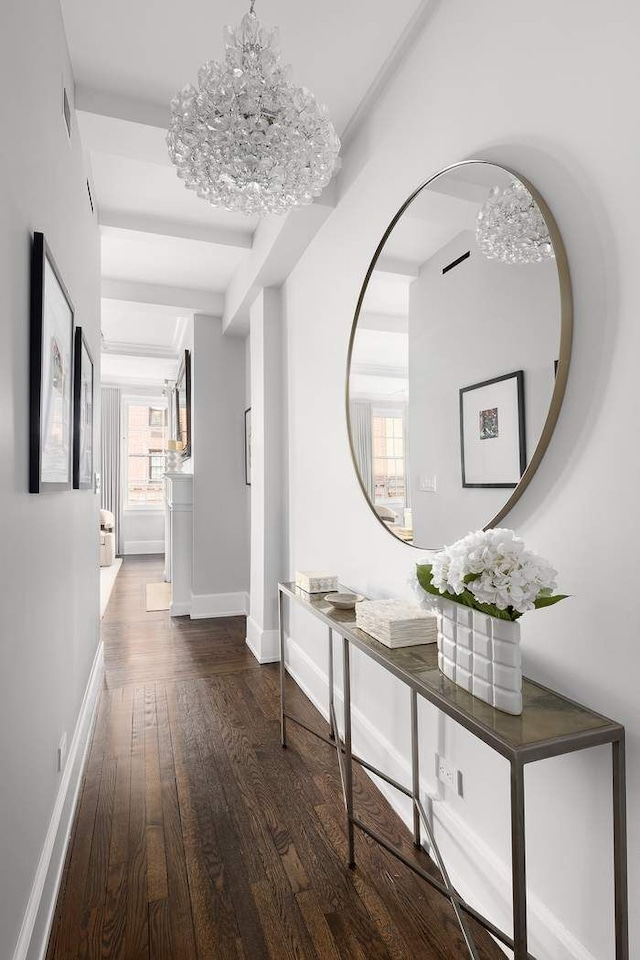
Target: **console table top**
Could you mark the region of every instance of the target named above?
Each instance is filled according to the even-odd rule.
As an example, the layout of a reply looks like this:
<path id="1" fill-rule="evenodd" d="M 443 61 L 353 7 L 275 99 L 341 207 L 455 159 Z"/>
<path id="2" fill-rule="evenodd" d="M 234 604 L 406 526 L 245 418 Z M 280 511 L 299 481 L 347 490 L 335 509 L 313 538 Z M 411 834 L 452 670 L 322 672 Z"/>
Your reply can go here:
<path id="1" fill-rule="evenodd" d="M 525 763 L 603 743 L 607 743 L 622 739 L 625 733 L 623 726 L 530 679 L 523 678 L 523 713 L 518 716 L 507 714 L 478 699 L 445 677 L 437 667 L 437 643 L 391 649 L 356 627 L 355 610 L 337 610 L 325 600 L 323 595 L 310 595 L 292 583 L 280 583 L 279 589 L 307 609 L 328 626 L 463 726 L 506 757 Z M 340 585 L 341 592 L 349 589 Z"/>

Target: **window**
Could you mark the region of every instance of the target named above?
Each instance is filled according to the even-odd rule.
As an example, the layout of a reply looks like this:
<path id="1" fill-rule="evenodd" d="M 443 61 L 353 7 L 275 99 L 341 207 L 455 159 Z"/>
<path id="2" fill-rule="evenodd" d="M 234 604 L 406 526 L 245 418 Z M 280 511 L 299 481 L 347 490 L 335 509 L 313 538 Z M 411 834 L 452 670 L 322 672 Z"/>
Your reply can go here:
<path id="1" fill-rule="evenodd" d="M 126 492 L 126 507 L 135 508 L 162 507 L 164 503 L 164 487 L 165 457 L 167 436 L 166 423 L 166 409 L 159 401 L 151 402 L 140 399 L 130 399 L 125 406 Z"/>
<path id="2" fill-rule="evenodd" d="M 150 481 L 161 481 L 165 470 L 165 455 L 163 450 L 149 450 L 149 472 L 148 476 Z"/>
<path id="3" fill-rule="evenodd" d="M 374 474 L 375 502 L 390 500 L 398 500 L 405 501 L 405 477 L 404 420 L 402 416 L 396 416 L 374 414 L 372 418 L 373 462 Z"/>

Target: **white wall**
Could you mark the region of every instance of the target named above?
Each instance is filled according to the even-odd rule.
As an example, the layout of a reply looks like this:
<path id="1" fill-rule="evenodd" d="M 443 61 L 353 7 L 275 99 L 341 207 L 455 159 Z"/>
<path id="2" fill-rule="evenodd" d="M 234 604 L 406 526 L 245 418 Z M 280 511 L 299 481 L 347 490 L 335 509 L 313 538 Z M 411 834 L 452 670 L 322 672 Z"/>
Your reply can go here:
<path id="1" fill-rule="evenodd" d="M 350 147 L 343 171 L 340 203 L 289 278 L 285 288 L 288 354 L 290 568 L 334 569 L 347 584 L 375 596 L 409 596 L 406 579 L 421 553 L 393 539 L 374 521 L 358 487 L 349 456 L 344 411 L 345 360 L 351 321 L 364 271 L 391 216 L 413 188 L 449 163 L 478 156 L 513 166 L 537 185 L 554 213 L 566 242 L 574 287 L 576 328 L 568 390 L 558 425 L 540 470 L 507 522 L 559 568 L 561 585 L 572 599 L 523 619 L 525 672 L 627 724 L 632 957 L 640 953 L 640 717 L 637 694 L 640 659 L 632 609 L 636 586 L 638 423 L 637 360 L 640 344 L 636 184 L 640 136 L 633 118 L 640 70 L 636 51 L 640 8 L 628 1 L 606 8 L 592 0 L 542 1 L 516 10 L 508 0 L 449 0 L 438 5 L 424 33 Z M 527 771 L 529 885 L 552 914 L 531 916 L 535 944 L 543 942 L 542 957 L 612 959 L 610 757 L 606 747 L 531 766 Z M 440 804 L 439 829 L 446 851 L 453 855 L 458 885 L 499 913 L 506 884 L 473 872 L 465 853 L 471 844 L 447 841 L 446 813 L 454 814 L 503 866 L 509 858 L 507 764 L 447 722 L 442 734 L 445 753 L 465 774 L 466 798 Z M 379 739 L 406 759 L 408 709 L 405 692 L 370 663 L 354 657 L 355 707 Z M 298 614 L 290 620 L 299 675 L 311 689 L 324 671 L 323 630 Z M 424 771 L 428 780 L 436 734 L 432 711 L 425 710 Z"/>
<path id="2" fill-rule="evenodd" d="M 246 612 L 246 600 L 249 584 L 247 501 L 244 475 L 245 344 L 242 339 L 222 336 L 221 319 L 196 314 L 194 318 L 194 335 L 192 357 L 192 419 L 194 462 L 194 498 L 193 591 L 192 616 L 229 615 Z"/>
<path id="3" fill-rule="evenodd" d="M 286 565 L 283 515 L 284 511 L 282 415 L 283 411 L 283 349 L 281 295 L 278 289 L 268 288 L 261 291 L 250 310 L 251 408 L 250 605 L 246 636 L 249 647 L 260 662 L 279 660 L 278 603 L 276 584 L 281 580 Z"/>
<path id="4" fill-rule="evenodd" d="M 165 518 L 164 507 L 159 510 L 148 509 L 142 510 L 123 510 L 122 527 L 123 551 L 125 555 L 150 554 L 160 554 L 164 553 Z"/>
<path id="5" fill-rule="evenodd" d="M 435 547 L 448 544 L 491 521 L 513 490 L 463 487 L 461 474 L 459 388 L 519 370 L 524 371 L 524 396 L 527 461 L 531 459 L 546 418 L 555 383 L 554 362 L 559 356 L 560 322 L 560 301 L 557 269 L 554 259 L 522 266 L 487 260 L 478 249 L 472 232 L 464 231 L 426 262 L 410 289 L 409 346 L 409 464 L 415 544 Z M 442 267 L 470 249 L 471 257 L 443 276 Z M 435 494 L 420 491 L 420 477 L 437 477 Z"/>
<path id="6" fill-rule="evenodd" d="M 70 144 L 62 120 L 62 77 L 72 99 L 73 85 L 59 4 L 50 0 L 8 0 L 3 4 L 0 34 L 0 77 L 3 90 L 13 92 L 3 100 L 3 132 L 0 150 L 0 323 L 2 330 L 0 357 L 0 405 L 3 412 L 0 434 L 0 592 L 2 611 L 0 664 L 0 957 L 12 958 L 62 778 L 57 771 L 57 746 L 64 731 L 71 742 L 98 642 L 99 589 L 97 499 L 91 490 L 31 496 L 27 491 L 28 465 L 29 303 L 30 248 L 33 231 L 44 231 L 76 309 L 76 321 L 83 326 L 99 375 L 99 238 L 97 224 L 90 210 L 81 147 L 74 117 Z"/>

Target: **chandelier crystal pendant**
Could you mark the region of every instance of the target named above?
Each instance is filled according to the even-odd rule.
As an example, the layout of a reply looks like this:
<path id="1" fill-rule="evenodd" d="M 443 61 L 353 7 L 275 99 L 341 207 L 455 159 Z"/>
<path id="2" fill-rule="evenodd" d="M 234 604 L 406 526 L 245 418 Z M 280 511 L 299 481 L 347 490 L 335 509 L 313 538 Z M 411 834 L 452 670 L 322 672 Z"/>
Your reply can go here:
<path id="1" fill-rule="evenodd" d="M 283 214 L 294 206 L 309 204 L 327 185 L 338 166 L 340 143 L 325 106 L 320 106 L 310 91 L 291 82 L 290 68 L 280 63 L 278 28 L 268 32 L 261 27 L 254 10 L 255 0 L 251 0 L 250 9 L 237 28 L 224 27 L 225 57 L 223 62 L 207 61 L 198 73 L 198 89 L 187 83 L 171 101 L 171 118 L 167 139 L 169 155 L 186 187 L 214 205 L 245 214 Z"/>
<path id="2" fill-rule="evenodd" d="M 485 257 L 507 263 L 518 264 L 534 263 L 555 257 L 548 228 L 536 202 L 525 186 L 514 178 L 503 191 L 497 185 L 492 188 L 488 198 L 477 215 L 476 242 Z"/>

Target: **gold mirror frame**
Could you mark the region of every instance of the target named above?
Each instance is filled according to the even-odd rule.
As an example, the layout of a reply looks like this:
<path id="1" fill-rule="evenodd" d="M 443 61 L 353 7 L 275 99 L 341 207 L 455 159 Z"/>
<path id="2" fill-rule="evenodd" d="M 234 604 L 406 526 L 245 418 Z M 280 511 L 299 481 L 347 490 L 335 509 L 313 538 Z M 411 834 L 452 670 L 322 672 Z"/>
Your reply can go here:
<path id="1" fill-rule="evenodd" d="M 496 526 L 510 511 L 522 496 L 538 468 L 547 449 L 558 419 L 567 383 L 573 332 L 573 304 L 570 274 L 566 252 L 557 223 L 543 197 L 530 181 L 512 168 L 488 160 L 470 159 L 447 166 L 421 184 L 403 203 L 387 227 L 376 249 L 365 276 L 358 299 L 348 345 L 345 398 L 348 439 L 352 463 L 364 498 L 377 522 L 398 542 L 405 543 L 393 533 L 379 516 L 364 487 L 358 466 L 352 438 L 349 381 L 355 337 L 362 307 L 371 277 L 387 240 L 406 210 L 421 192 L 439 177 L 453 170 L 472 164 L 484 164 L 498 168 L 519 180 L 528 190 L 536 202 L 548 227 L 554 251 L 558 273 L 560 296 L 560 347 L 555 385 L 546 419 L 533 455 L 513 492 L 503 506 L 482 529 L 486 530 Z M 443 545 L 430 547 L 407 543 L 411 548 L 423 550 L 440 550 Z"/>

